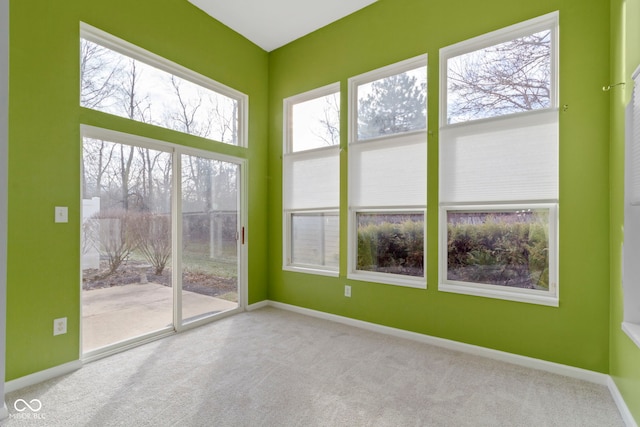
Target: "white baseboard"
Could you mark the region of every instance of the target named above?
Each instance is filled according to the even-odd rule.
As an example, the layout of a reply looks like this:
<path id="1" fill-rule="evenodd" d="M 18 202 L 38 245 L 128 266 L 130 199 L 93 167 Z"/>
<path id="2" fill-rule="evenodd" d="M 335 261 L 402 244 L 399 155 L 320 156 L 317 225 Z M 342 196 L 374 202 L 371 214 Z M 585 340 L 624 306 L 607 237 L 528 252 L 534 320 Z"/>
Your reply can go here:
<path id="1" fill-rule="evenodd" d="M 609 376 L 605 374 L 533 358 L 454 341 L 372 323 L 296 306 L 273 301 L 269 301 L 268 305 L 277 308 L 360 328 L 371 331 L 408 339 L 448 349 L 484 357 L 530 368 L 549 372 L 606 386 L 608 382 Z"/>
<path id="2" fill-rule="evenodd" d="M 634 419 L 620 392 L 617 387 L 613 378 L 609 377 L 608 380 L 607 385 L 614 401 L 615 402 L 622 417 L 625 423 L 626 427 L 638 427 L 638 425 Z"/>
<path id="3" fill-rule="evenodd" d="M 82 367 L 82 363 L 79 359 L 75 361 L 71 362 L 38 372 L 6 382 L 5 385 L 5 393 L 10 393 L 32 385 L 40 383 L 50 379 L 70 373 Z"/>

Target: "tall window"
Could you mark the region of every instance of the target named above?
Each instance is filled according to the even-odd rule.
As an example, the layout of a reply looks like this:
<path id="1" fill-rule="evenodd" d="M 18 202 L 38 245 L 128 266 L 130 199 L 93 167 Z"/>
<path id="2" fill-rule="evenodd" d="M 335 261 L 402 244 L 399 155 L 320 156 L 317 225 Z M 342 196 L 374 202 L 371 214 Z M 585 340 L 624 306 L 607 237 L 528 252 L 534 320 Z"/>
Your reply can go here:
<path id="1" fill-rule="evenodd" d="M 121 40 L 83 23 L 81 27 L 81 106 L 138 121 L 233 145 L 246 146 L 246 95 Z"/>
<path id="2" fill-rule="evenodd" d="M 558 305 L 558 284 L 557 261 L 558 159 L 557 56 L 558 13 L 553 13 L 444 48 L 440 51 L 441 77 L 440 133 L 439 138 L 440 182 L 440 290 L 551 305 Z"/>
<path id="3" fill-rule="evenodd" d="M 427 56 L 423 55 L 349 79 L 350 130 L 349 151 L 349 278 L 368 281 L 422 288 L 426 288 L 425 263 L 426 157 L 426 72 Z"/>
<path id="4" fill-rule="evenodd" d="M 283 155 L 284 255 L 284 269 L 289 270 L 331 275 L 337 275 L 339 268 L 339 215 L 340 171 L 340 87 L 337 83 L 285 99 L 284 104 L 285 130 Z"/>
<path id="5" fill-rule="evenodd" d="M 634 87 L 632 98 L 627 108 L 626 117 L 626 124 L 625 183 L 624 232 L 623 275 L 624 297 L 624 320 L 622 328 L 640 348 L 640 265 L 637 261 L 637 255 L 640 250 L 640 67 L 633 73 Z"/>

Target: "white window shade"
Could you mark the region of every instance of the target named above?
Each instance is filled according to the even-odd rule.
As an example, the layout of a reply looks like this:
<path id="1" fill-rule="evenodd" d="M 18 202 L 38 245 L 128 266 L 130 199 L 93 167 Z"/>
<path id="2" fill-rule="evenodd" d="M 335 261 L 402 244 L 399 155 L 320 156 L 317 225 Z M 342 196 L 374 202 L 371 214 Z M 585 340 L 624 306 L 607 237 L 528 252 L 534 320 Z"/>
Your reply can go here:
<path id="1" fill-rule="evenodd" d="M 338 147 L 334 148 L 286 155 L 284 159 L 284 196 L 284 209 L 290 210 L 297 209 L 309 209 L 334 208 L 339 206 L 340 152 Z"/>
<path id="2" fill-rule="evenodd" d="M 558 200 L 558 111 L 553 109 L 542 112 L 534 112 L 461 125 L 444 127 L 440 131 L 440 203 L 493 202 L 546 200 Z"/>
<path id="3" fill-rule="evenodd" d="M 636 344 L 640 347 L 640 263 L 638 263 L 638 253 L 640 253 L 640 65 L 633 74 L 634 86 L 631 100 L 626 108 L 625 149 L 625 195 L 623 264 L 622 268 L 624 295 L 624 322 L 622 328 Z"/>
<path id="4" fill-rule="evenodd" d="M 634 73 L 633 78 L 635 84 L 631 101 L 629 105 L 630 110 L 627 114 L 627 129 L 629 165 L 628 176 L 628 201 L 633 205 L 640 205 L 640 69 Z"/>
<path id="5" fill-rule="evenodd" d="M 407 137 L 353 144 L 350 149 L 351 164 L 350 169 L 351 186 L 350 201 L 352 206 L 384 207 L 389 206 L 424 206 L 426 202 L 426 167 L 427 163 L 426 142 L 426 137 L 424 133 Z"/>

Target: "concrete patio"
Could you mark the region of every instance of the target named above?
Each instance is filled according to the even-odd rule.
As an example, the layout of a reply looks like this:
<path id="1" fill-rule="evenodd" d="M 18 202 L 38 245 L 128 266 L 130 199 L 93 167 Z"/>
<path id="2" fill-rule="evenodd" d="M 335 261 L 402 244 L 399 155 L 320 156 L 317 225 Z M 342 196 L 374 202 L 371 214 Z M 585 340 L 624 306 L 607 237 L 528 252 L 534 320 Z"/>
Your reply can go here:
<path id="1" fill-rule="evenodd" d="M 83 352 L 94 350 L 117 342 L 159 330 L 171 325 L 172 321 L 173 299 L 173 289 L 159 284 L 145 283 L 82 291 L 82 344 Z M 237 307 L 237 303 L 231 301 L 187 291 L 182 292 L 183 320 L 205 314 L 226 311 Z"/>

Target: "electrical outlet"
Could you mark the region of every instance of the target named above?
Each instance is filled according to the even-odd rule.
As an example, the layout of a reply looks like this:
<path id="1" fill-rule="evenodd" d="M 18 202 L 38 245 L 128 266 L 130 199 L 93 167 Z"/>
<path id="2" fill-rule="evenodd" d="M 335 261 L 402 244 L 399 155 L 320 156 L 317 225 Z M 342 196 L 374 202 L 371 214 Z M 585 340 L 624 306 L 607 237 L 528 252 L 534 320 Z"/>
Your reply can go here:
<path id="1" fill-rule="evenodd" d="M 67 319 L 65 316 L 64 318 L 54 319 L 54 327 L 53 334 L 54 336 L 64 334 L 68 333 L 67 332 Z"/>
<path id="2" fill-rule="evenodd" d="M 351 297 L 351 286 L 349 285 L 345 285 L 344 293 L 345 297 Z"/>

